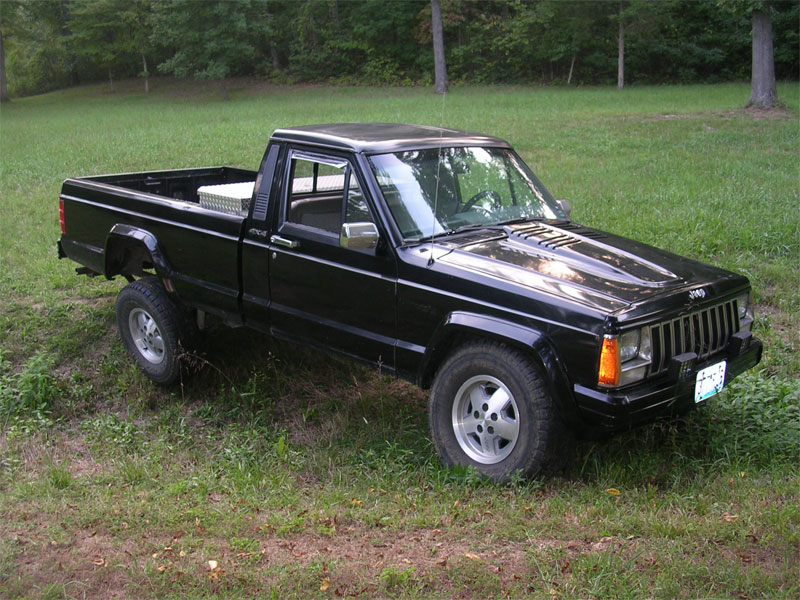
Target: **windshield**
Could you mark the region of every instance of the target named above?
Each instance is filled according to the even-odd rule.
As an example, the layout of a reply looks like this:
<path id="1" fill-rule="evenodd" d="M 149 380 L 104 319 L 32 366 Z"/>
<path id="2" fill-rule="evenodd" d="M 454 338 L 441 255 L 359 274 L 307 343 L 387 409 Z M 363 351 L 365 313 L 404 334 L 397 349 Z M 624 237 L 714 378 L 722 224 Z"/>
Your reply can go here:
<path id="1" fill-rule="evenodd" d="M 551 195 L 519 157 L 509 149 L 476 147 L 442 148 L 373 155 L 370 160 L 375 175 L 394 219 L 404 238 L 411 241 L 471 229 L 530 219 L 560 219 L 567 218 Z"/>

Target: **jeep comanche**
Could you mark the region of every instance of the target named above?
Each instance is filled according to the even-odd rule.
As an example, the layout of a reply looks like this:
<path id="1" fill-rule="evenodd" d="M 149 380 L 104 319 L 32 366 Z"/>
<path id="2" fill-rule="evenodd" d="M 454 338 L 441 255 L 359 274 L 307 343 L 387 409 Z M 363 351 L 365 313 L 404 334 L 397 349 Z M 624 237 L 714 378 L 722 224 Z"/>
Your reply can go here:
<path id="1" fill-rule="evenodd" d="M 258 171 L 221 167 L 131 173 L 66 179 L 60 195 L 61 235 L 58 255 L 81 263 L 81 274 L 126 277 L 130 283 L 117 295 L 117 322 L 124 346 L 142 371 L 157 384 L 174 384 L 180 375 L 181 344 L 209 313 L 234 326 L 245 326 L 376 365 L 429 390 L 430 434 L 445 465 L 470 465 L 488 477 L 502 482 L 515 473 L 530 476 L 557 464 L 574 432 L 612 431 L 690 408 L 716 394 L 738 374 L 760 362 L 762 343 L 751 334 L 753 319 L 750 285 L 745 277 L 571 221 L 567 202 L 556 201 L 506 141 L 493 137 L 435 127 L 380 123 L 306 126 L 274 131 Z"/>

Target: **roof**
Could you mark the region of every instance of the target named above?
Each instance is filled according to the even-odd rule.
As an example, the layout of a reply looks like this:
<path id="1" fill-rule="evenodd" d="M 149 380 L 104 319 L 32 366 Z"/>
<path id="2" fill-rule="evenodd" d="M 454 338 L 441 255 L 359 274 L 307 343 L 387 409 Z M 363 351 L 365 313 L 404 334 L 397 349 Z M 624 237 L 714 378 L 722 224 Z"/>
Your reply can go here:
<path id="1" fill-rule="evenodd" d="M 308 125 L 276 130 L 271 138 L 306 143 L 367 153 L 382 153 L 416 149 L 461 146 L 479 146 L 510 147 L 509 143 L 499 138 L 480 134 L 438 127 L 395 123 L 342 123 L 342 124 Z"/>

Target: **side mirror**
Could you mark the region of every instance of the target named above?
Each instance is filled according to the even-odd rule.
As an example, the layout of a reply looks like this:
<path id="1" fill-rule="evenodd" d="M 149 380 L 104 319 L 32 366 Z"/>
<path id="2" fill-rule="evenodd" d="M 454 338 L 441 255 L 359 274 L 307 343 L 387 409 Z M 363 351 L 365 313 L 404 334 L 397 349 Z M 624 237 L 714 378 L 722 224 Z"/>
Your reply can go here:
<path id="1" fill-rule="evenodd" d="M 570 217 L 571 211 L 571 204 L 568 200 L 564 199 L 558 199 L 557 202 L 561 209 L 565 212 L 568 217 Z"/>
<path id="2" fill-rule="evenodd" d="M 357 222 L 355 223 L 344 223 L 342 226 L 339 239 L 340 247 L 352 250 L 374 250 L 377 246 L 380 236 L 376 225 L 371 222 Z"/>

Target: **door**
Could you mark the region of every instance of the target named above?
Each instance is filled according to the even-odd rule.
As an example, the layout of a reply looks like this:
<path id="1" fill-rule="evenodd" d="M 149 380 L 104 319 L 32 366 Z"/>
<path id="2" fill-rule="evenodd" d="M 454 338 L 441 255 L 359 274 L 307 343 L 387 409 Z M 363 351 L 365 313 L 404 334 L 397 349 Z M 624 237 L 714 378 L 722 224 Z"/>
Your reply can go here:
<path id="1" fill-rule="evenodd" d="M 275 335 L 297 339 L 330 348 L 390 369 L 394 367 L 396 270 L 394 256 L 384 238 L 372 249 L 356 250 L 340 246 L 340 234 L 343 224 L 373 223 L 380 232 L 380 226 L 353 165 L 346 157 L 309 152 L 291 148 L 286 162 L 276 230 L 269 243 L 270 313 L 271 327 Z"/>

